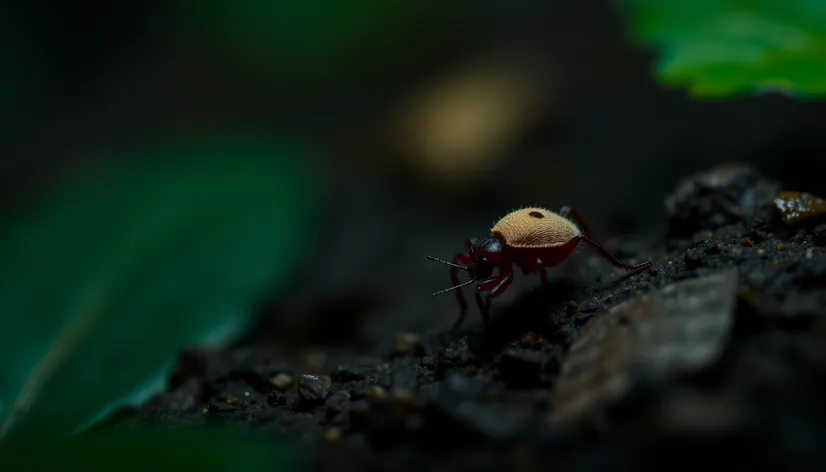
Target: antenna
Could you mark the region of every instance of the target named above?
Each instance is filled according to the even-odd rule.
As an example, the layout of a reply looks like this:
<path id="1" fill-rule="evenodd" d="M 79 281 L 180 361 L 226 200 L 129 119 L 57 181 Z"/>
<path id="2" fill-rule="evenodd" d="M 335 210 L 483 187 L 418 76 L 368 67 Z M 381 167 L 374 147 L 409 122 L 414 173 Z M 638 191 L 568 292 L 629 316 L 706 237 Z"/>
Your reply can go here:
<path id="1" fill-rule="evenodd" d="M 427 259 L 442 263 L 450 266 L 465 270 L 467 271 L 468 267 L 466 266 L 453 263 L 440 259 L 431 256 L 427 256 L 426 255 Z"/>
<path id="2" fill-rule="evenodd" d="M 466 286 L 472 283 L 476 282 L 476 280 L 472 279 L 465 282 L 455 286 L 436 292 L 431 295 L 434 296 L 434 297 L 453 290 Z"/>
<path id="3" fill-rule="evenodd" d="M 437 258 L 430 256 L 425 256 L 430 260 L 442 263 L 446 265 L 467 271 L 469 271 L 468 266 L 453 263 Z M 432 296 L 437 296 L 444 293 L 460 288 L 475 282 L 475 279 L 471 278 L 471 280 L 449 288 L 433 293 Z"/>

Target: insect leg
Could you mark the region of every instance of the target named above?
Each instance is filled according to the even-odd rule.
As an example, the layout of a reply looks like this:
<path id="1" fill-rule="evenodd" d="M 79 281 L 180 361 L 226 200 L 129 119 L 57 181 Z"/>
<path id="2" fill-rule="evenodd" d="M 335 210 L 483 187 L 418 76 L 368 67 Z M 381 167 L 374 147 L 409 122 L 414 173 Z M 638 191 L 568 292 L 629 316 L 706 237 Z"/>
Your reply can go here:
<path id="1" fill-rule="evenodd" d="M 465 320 L 467 315 L 468 305 L 463 293 L 462 289 L 454 290 L 460 309 L 459 317 L 452 327 L 452 331 L 454 331 L 461 327 Z M 460 269 L 455 267 L 451 267 L 450 274 L 453 287 L 460 284 L 458 273 Z M 470 264 L 470 257 L 465 254 L 457 254 L 454 258 L 454 263 L 461 264 Z"/>
<path id="2" fill-rule="evenodd" d="M 548 282 L 547 273 L 544 267 L 543 267 L 539 269 L 539 273 L 541 282 L 541 287 L 543 291 L 547 289 L 548 285 Z"/>
<path id="3" fill-rule="evenodd" d="M 577 226 L 584 235 L 588 238 L 595 241 L 597 239 L 592 232 L 583 217 L 579 211 L 574 208 L 567 206 L 563 206 L 558 213 L 561 217 L 562 216 L 566 218 L 569 217 L 575 222 Z"/>
<path id="4" fill-rule="evenodd" d="M 539 270 L 540 279 L 541 283 L 540 287 L 541 297 L 542 302 L 546 305 L 548 305 L 549 298 L 548 289 L 548 281 L 546 269 L 544 267 L 540 267 Z"/>
<path id="5" fill-rule="evenodd" d="M 484 322 L 486 327 L 490 325 L 490 320 L 489 307 L 486 308 L 486 306 L 484 302 L 480 292 L 478 290 L 475 295 L 476 302 L 478 306 Z"/>
<path id="6" fill-rule="evenodd" d="M 598 243 L 591 238 L 583 236 L 582 239 L 593 249 L 605 259 L 617 268 L 633 272 L 644 270 L 649 268 L 653 265 L 651 261 L 646 261 L 638 264 L 632 265 L 625 264 L 620 261 Z"/>
<path id="7" fill-rule="evenodd" d="M 570 216 L 579 228 L 582 233 L 582 239 L 593 249 L 605 259 L 613 265 L 621 269 L 634 272 L 646 269 L 651 267 L 652 263 L 649 261 L 633 265 L 625 264 L 621 262 L 600 244 L 597 241 L 581 214 L 575 209 L 567 206 L 563 206 L 558 213 L 565 217 Z"/>
<path id="8" fill-rule="evenodd" d="M 499 296 L 506 290 L 513 280 L 513 271 L 509 268 L 498 277 L 490 281 L 491 283 L 495 283 L 483 303 L 480 293 L 477 290 L 476 298 L 482 314 L 486 326 L 490 326 L 491 317 L 490 316 L 490 310 L 491 300 Z M 488 286 L 491 284 L 480 285 L 480 289 L 485 290 L 484 286 Z"/>

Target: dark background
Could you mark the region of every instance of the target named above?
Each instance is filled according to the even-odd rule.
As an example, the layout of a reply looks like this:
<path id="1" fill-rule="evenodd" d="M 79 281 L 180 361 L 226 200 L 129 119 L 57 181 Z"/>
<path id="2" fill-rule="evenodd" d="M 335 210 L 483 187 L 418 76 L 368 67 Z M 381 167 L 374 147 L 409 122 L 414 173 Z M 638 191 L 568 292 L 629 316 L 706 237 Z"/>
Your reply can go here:
<path id="1" fill-rule="evenodd" d="M 189 12 L 182 2 L 14 1 L 3 7 L 8 66 L 2 70 L 9 79 L 2 112 L 2 201 L 5 206 L 37 193 L 42 185 L 101 149 L 177 133 L 209 133 L 246 127 L 306 138 L 326 151 L 316 169 L 327 180 L 328 202 L 318 226 L 316 259 L 308 260 L 292 285 L 275 295 L 270 312 L 281 317 L 279 336 L 306 344 L 344 343 L 368 351 L 370 332 L 441 330 L 449 326 L 455 313 L 453 297 L 430 298 L 429 294 L 448 285 L 447 269 L 425 260 L 427 254 L 450 259 L 467 237 L 484 234 L 498 217 L 523 205 L 578 207 L 601 239 L 650 232 L 664 225 L 663 198 L 683 176 L 722 162 L 747 160 L 789 188 L 824 194 L 826 185 L 813 169 L 825 148 L 822 138 L 826 125 L 823 106 L 776 95 L 752 96 L 705 103 L 659 85 L 652 73 L 654 53 L 635 46 L 625 30 L 621 10 L 613 3 L 593 0 L 530 2 L 424 2 L 362 43 L 357 60 L 343 53 L 303 76 L 295 55 L 264 52 L 262 63 L 248 58 L 242 48 L 229 48 L 233 35 L 188 43 L 175 40 L 187 29 Z M 469 115 L 492 119 L 491 132 L 476 132 L 453 148 L 439 147 L 430 160 L 416 136 L 425 121 L 413 119 L 411 125 L 394 127 L 408 104 L 422 103 L 420 91 L 444 85 L 452 98 L 486 73 L 505 78 L 462 103 L 470 108 L 493 96 L 498 104 Z M 325 325 L 306 315 L 321 299 L 339 307 Z M 294 38 L 336 35 L 311 25 Z M 442 127 L 461 126 L 458 120 L 447 118 Z M 297 338 L 285 326 L 303 330 Z M 502 140 L 487 141 L 500 131 Z M 530 80 L 519 82 L 523 69 Z"/>

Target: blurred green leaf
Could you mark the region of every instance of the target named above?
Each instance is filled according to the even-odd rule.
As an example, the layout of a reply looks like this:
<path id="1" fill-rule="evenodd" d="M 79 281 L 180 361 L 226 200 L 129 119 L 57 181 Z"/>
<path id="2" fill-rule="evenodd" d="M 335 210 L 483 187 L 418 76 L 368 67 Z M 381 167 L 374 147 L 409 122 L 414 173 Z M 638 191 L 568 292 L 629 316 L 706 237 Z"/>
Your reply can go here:
<path id="1" fill-rule="evenodd" d="M 108 432 L 104 435 L 84 435 L 57 440 L 35 441 L 11 444 L 0 449 L 0 470 L 10 471 L 43 470 L 65 471 L 82 470 L 151 471 L 155 472 L 170 471 L 178 472 L 189 470 L 201 472 L 241 470 L 249 472 L 258 471 L 262 472 L 296 470 L 299 465 L 297 458 L 288 450 L 285 444 L 271 443 L 260 438 L 243 437 L 214 431 L 197 431 L 176 429 L 172 431 L 118 431 Z"/>
<path id="2" fill-rule="evenodd" d="M 826 1 L 815 0 L 622 0 L 630 13 L 631 32 L 641 41 L 658 49 L 660 54 L 655 73 L 667 84 L 686 88 L 696 97 L 722 98 L 745 93 L 765 91 L 782 91 L 805 99 L 826 96 Z"/>
<path id="3" fill-rule="evenodd" d="M 48 427 L 48 432 L 67 433 L 121 402 L 139 400 L 149 387 L 157 386 L 178 351 L 189 344 L 223 341 L 247 321 L 260 297 L 277 288 L 304 255 L 305 241 L 313 238 L 310 215 L 314 202 L 310 178 L 302 167 L 306 157 L 295 148 L 254 140 L 215 140 L 180 142 L 160 151 L 146 149 L 118 157 L 79 176 L 68 179 L 41 201 L 17 212 L 0 231 L 0 357 L 0 422 L 7 422 L 16 410 L 14 401 L 31 406 L 21 426 Z"/>
<path id="4" fill-rule="evenodd" d="M 172 8 L 179 13 L 168 16 L 178 22 L 171 27 L 178 29 L 182 37 L 201 48 L 205 47 L 227 50 L 244 58 L 278 65 L 280 76 L 313 77 L 336 79 L 349 67 L 356 69 L 354 65 L 363 59 L 373 57 L 380 51 L 393 51 L 400 47 L 399 42 L 410 32 L 419 31 L 430 1 L 398 2 L 379 0 L 310 0 L 295 2 L 276 2 L 264 0 L 175 0 Z"/>

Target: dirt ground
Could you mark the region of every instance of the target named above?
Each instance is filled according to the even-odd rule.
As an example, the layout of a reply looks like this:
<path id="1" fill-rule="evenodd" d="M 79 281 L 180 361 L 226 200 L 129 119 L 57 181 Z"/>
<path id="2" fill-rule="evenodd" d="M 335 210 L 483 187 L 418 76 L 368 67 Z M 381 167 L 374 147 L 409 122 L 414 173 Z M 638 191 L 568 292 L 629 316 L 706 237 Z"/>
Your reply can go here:
<path id="1" fill-rule="evenodd" d="M 623 470 L 652 470 L 681 465 L 692 467 L 711 466 L 730 456 L 744 469 L 825 470 L 826 427 L 826 228 L 815 210 L 793 225 L 786 223 L 774 199 L 783 186 L 745 167 L 720 167 L 685 179 L 666 200 L 668 231 L 640 241 L 626 240 L 612 250 L 624 261 L 653 260 L 653 269 L 632 276 L 614 269 L 596 255 L 583 256 L 575 274 L 551 279 L 551 290 L 543 296 L 537 288 L 507 302 L 493 301 L 494 326 L 485 331 L 472 304 L 465 328 L 456 334 L 376 333 L 383 339 L 394 338 L 392 348 L 332 365 L 277 357 L 251 341 L 220 352 L 184 352 L 166 391 L 136 409 L 122 412 L 108 424 L 124 428 L 141 420 L 175 426 L 225 423 L 264 434 L 285 434 L 302 441 L 311 468 L 329 470 Z"/>

